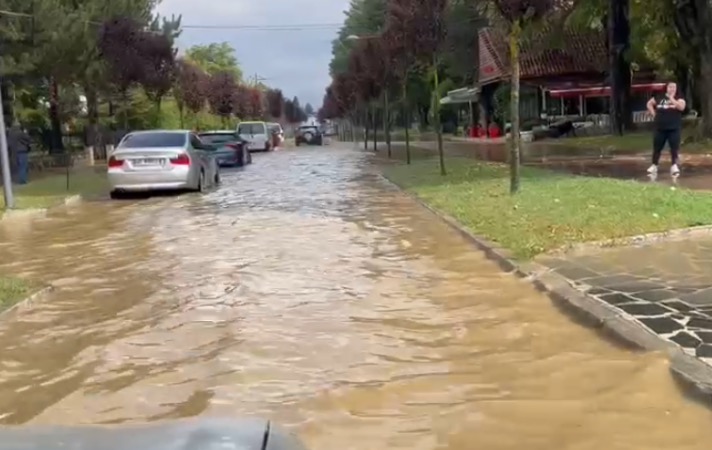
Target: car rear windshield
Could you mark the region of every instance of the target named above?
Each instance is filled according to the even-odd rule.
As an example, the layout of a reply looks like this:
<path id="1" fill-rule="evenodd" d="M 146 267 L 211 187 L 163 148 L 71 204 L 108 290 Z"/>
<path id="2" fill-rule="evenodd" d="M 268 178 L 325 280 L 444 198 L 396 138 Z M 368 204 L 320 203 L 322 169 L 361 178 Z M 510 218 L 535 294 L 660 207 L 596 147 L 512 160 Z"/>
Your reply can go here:
<path id="1" fill-rule="evenodd" d="M 209 134 L 200 134 L 199 136 L 202 141 L 207 144 L 213 145 L 218 144 L 224 144 L 230 142 L 234 142 L 237 140 L 237 136 L 233 133 L 211 133 Z"/>
<path id="2" fill-rule="evenodd" d="M 246 124 L 240 124 L 237 130 L 239 134 L 249 134 L 253 135 L 258 134 L 265 134 L 265 125 L 258 123 L 250 123 Z"/>
<path id="3" fill-rule="evenodd" d="M 270 124 L 269 127 L 271 132 L 282 132 L 281 125 L 277 124 Z"/>
<path id="4" fill-rule="evenodd" d="M 154 133 L 137 133 L 126 136 L 119 146 L 122 148 L 137 148 L 160 147 L 181 147 L 185 145 L 187 137 L 186 133 L 164 132 L 158 132 Z"/>

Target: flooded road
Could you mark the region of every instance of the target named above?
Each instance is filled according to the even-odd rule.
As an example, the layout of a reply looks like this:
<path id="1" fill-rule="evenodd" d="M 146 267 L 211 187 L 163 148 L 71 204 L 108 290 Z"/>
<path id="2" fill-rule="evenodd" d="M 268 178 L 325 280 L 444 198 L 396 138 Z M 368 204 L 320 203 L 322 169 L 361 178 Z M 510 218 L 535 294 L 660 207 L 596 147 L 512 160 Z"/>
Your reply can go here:
<path id="1" fill-rule="evenodd" d="M 244 171 L 223 174 L 223 187 L 202 197 L 193 195 L 113 203 L 93 202 L 27 225 L 9 224 L 0 229 L 0 271 L 52 282 L 58 290 L 44 301 L 0 321 L 0 417 L 3 423 L 97 424 L 153 421 L 198 415 L 271 417 L 298 432 L 313 450 L 434 449 L 708 449 L 712 433 L 710 410 L 683 398 L 671 378 L 663 355 L 632 353 L 616 347 L 561 314 L 526 282 L 504 274 L 440 221 L 380 181 L 365 154 L 334 146 L 255 155 L 255 163 Z"/>

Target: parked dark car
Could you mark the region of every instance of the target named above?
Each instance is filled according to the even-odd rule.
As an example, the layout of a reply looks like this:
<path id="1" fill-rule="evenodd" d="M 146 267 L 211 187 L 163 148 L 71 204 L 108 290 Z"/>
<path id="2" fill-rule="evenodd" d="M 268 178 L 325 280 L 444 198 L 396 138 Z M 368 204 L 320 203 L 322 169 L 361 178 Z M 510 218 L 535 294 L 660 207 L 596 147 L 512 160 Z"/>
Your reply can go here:
<path id="1" fill-rule="evenodd" d="M 302 144 L 313 145 L 323 145 L 323 134 L 319 127 L 315 126 L 300 126 L 297 130 L 295 136 L 295 145 L 298 146 Z"/>
<path id="2" fill-rule="evenodd" d="M 215 148 L 215 156 L 220 167 L 240 167 L 252 163 L 252 158 L 245 141 L 241 139 L 235 131 L 207 131 L 199 133 L 199 137 L 205 143 Z"/>

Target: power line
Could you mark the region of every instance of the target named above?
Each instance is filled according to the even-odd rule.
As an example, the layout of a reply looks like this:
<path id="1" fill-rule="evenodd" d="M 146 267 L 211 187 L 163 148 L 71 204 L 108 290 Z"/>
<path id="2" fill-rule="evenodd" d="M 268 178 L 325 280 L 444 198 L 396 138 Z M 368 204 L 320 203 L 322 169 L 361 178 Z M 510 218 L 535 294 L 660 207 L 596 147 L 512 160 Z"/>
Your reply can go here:
<path id="1" fill-rule="evenodd" d="M 322 24 L 300 24 L 270 25 L 181 25 L 181 28 L 196 29 L 242 29 L 246 30 L 253 29 L 261 30 L 282 29 L 324 29 L 339 28 L 343 26 L 342 24 L 334 23 L 326 23 Z"/>

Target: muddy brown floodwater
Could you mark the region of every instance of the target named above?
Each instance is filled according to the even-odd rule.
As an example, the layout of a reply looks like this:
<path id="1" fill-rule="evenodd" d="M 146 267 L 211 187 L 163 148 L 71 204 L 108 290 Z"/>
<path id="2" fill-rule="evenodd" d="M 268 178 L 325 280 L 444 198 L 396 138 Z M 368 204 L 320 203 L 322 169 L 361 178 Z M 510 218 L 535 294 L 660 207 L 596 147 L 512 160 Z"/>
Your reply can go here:
<path id="1" fill-rule="evenodd" d="M 505 274 L 433 216 L 380 181 L 365 154 L 334 146 L 256 155 L 253 167 L 225 174 L 222 188 L 203 197 L 193 195 L 121 202 L 92 202 L 29 224 L 7 223 L 0 232 L 1 271 L 52 282 L 58 290 L 47 299 L 0 322 L 0 416 L 5 424 L 39 423 L 82 424 L 142 422 L 198 415 L 271 417 L 298 432 L 313 450 L 434 449 L 677 449 L 708 449 L 712 435 L 710 410 L 681 396 L 662 355 L 633 353 L 615 346 L 567 318 L 524 281 Z"/>

